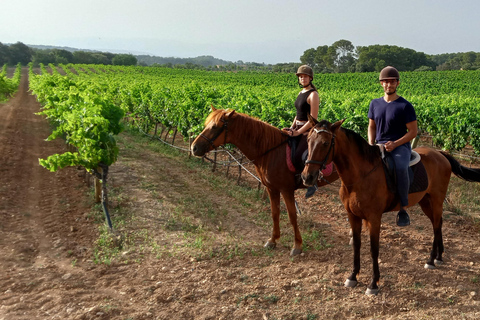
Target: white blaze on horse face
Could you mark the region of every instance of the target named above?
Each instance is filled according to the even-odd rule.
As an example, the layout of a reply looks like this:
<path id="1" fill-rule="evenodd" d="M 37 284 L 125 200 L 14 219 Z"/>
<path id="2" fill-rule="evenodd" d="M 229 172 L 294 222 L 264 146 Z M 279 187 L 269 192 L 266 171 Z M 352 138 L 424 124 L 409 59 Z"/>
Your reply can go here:
<path id="1" fill-rule="evenodd" d="M 314 156 L 317 161 L 319 161 L 323 160 L 326 155 L 328 151 L 327 147 L 331 147 L 330 146 L 331 141 L 324 139 L 324 135 L 320 135 L 323 133 L 327 133 L 331 136 L 333 134 L 329 131 L 323 128 L 315 128 L 314 126 L 314 130 L 316 134 L 314 138 L 313 135 L 311 141 L 309 141 L 309 148 L 311 156 L 310 159 L 313 159 Z M 318 154 L 320 153 L 321 155 Z"/>

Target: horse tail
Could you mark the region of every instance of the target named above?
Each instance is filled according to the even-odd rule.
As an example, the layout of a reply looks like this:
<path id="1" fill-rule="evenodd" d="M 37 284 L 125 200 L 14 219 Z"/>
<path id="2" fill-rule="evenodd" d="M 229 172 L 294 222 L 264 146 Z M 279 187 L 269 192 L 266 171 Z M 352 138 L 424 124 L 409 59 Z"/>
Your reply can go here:
<path id="1" fill-rule="evenodd" d="M 474 182 L 480 182 L 480 169 L 469 168 L 461 165 L 454 157 L 446 152 L 442 151 L 440 151 L 441 154 L 447 158 L 447 159 L 450 163 L 452 168 L 452 172 L 457 176 L 467 181 Z"/>

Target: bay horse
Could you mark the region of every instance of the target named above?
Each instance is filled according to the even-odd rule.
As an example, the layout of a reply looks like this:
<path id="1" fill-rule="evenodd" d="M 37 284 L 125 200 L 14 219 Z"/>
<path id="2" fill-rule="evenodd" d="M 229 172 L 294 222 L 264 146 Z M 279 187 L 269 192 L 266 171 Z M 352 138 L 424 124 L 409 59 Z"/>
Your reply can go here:
<path id="1" fill-rule="evenodd" d="M 398 197 L 388 189 L 379 147 L 369 145 L 365 139 L 351 130 L 341 127 L 344 120 L 338 121 L 333 124 L 325 120 L 319 122 L 309 116 L 309 120 L 313 127 L 309 132 L 308 141 L 309 155 L 302 176 L 305 185 L 311 185 L 317 180 L 318 168 L 333 161 L 336 167 L 341 180 L 339 195 L 347 212 L 353 236 L 353 271 L 345 283 L 345 287 L 355 287 L 357 283 L 357 276 L 360 270 L 360 256 L 362 221 L 363 219 L 369 230 L 371 255 L 373 263 L 373 272 L 372 279 L 365 293 L 375 295 L 379 292 L 378 284 L 380 277 L 378 260 L 379 252 L 379 239 L 382 213 L 399 209 Z M 480 169 L 472 169 L 463 166 L 448 153 L 425 147 L 419 147 L 414 150 L 420 155 L 428 177 L 427 190 L 408 194 L 409 206 L 419 204 L 422 210 L 432 223 L 434 235 L 433 246 L 425 268 L 430 269 L 435 268 L 435 263 L 441 264 L 444 247 L 442 235 L 442 225 L 443 203 L 446 196 L 449 182 L 452 172 L 457 176 L 468 181 L 480 182 Z"/>
<path id="2" fill-rule="evenodd" d="M 299 188 L 305 188 L 298 173 L 293 172 L 289 169 L 286 158 L 288 136 L 279 129 L 269 124 L 244 114 L 231 110 L 215 109 L 212 105 L 212 111 L 206 119 L 204 131 L 193 141 L 191 148 L 193 155 L 200 157 L 210 151 L 228 143 L 235 145 L 254 165 L 258 176 L 269 194 L 273 224 L 272 236 L 265 244 L 266 248 L 274 249 L 280 236 L 280 194 L 283 197 L 294 233 L 294 244 L 290 254 L 292 256 L 302 254 L 302 238 L 298 227 L 295 203 L 294 191 Z M 318 187 L 332 182 L 338 179 L 338 173 L 334 170 L 325 180 L 318 181 Z"/>

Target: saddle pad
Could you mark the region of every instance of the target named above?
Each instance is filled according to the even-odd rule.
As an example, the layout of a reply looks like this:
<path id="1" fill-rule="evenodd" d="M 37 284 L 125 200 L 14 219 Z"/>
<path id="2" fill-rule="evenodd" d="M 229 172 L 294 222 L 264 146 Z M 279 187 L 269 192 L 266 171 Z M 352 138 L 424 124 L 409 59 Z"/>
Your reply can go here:
<path id="1" fill-rule="evenodd" d="M 291 152 L 291 148 L 287 143 L 286 151 L 286 155 L 287 165 L 290 171 L 292 172 L 296 172 L 296 169 L 293 163 L 292 158 Z M 332 174 L 333 170 L 333 162 L 332 162 L 325 166 L 327 167 L 321 171 L 324 177 L 330 176 Z"/>
<path id="2" fill-rule="evenodd" d="M 286 157 L 288 169 L 292 172 L 296 172 L 296 169 L 294 165 L 293 165 L 291 153 L 292 152 L 291 149 L 290 145 L 287 144 L 286 151 Z"/>
<path id="3" fill-rule="evenodd" d="M 411 184 L 410 183 L 409 193 L 421 192 L 426 190 L 428 186 L 428 178 L 427 173 L 424 166 L 422 162 L 420 161 L 415 165 L 411 167 L 411 168 L 413 172 L 413 180 Z"/>

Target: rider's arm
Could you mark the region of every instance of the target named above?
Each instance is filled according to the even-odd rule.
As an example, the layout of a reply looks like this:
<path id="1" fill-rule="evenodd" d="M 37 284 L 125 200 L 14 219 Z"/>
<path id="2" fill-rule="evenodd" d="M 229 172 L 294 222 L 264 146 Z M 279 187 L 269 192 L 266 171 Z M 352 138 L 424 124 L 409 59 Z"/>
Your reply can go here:
<path id="1" fill-rule="evenodd" d="M 368 141 L 370 145 L 374 145 L 375 144 L 376 136 L 376 124 L 374 120 L 373 119 L 369 119 L 368 132 Z"/>
<path id="2" fill-rule="evenodd" d="M 407 133 L 401 138 L 395 141 L 394 140 L 395 147 L 401 145 L 402 145 L 413 140 L 417 135 L 418 131 L 417 126 L 417 120 L 415 120 L 406 124 L 407 129 Z"/>

